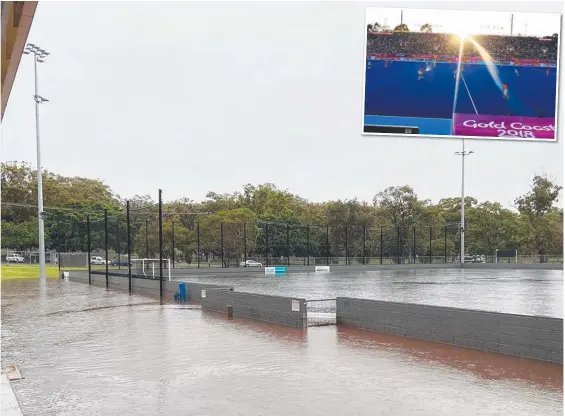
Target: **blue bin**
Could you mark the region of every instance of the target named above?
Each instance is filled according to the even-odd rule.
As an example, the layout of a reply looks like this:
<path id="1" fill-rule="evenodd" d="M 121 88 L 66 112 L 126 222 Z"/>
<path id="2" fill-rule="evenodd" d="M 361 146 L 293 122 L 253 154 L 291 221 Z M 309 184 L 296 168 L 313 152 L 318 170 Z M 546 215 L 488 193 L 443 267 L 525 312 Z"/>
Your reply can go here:
<path id="1" fill-rule="evenodd" d="M 179 282 L 178 288 L 179 296 L 179 302 L 184 304 L 187 300 L 187 283 L 185 282 Z"/>

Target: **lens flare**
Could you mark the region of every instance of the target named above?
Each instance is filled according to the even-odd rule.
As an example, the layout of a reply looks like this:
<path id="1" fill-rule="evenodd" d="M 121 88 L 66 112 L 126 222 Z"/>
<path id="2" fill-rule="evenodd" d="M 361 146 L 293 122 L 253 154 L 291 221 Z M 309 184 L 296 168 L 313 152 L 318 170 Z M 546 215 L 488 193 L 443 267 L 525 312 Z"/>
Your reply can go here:
<path id="1" fill-rule="evenodd" d="M 494 63 L 494 60 L 486 50 L 486 49 L 473 39 L 469 37 L 468 39 L 475 47 L 481 56 L 486 65 L 490 75 L 499 89 L 503 92 L 503 84 L 500 78 L 499 72 Z"/>

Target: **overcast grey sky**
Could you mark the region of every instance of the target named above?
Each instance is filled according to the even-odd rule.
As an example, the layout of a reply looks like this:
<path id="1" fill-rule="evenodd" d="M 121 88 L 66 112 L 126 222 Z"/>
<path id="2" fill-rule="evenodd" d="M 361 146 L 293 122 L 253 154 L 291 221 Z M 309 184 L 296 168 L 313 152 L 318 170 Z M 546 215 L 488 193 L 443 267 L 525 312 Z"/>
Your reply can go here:
<path id="1" fill-rule="evenodd" d="M 453 154 L 460 149 L 460 139 L 365 137 L 361 135 L 364 64 L 365 7 L 376 3 L 279 3 L 53 2 L 39 2 L 29 40 L 52 52 L 47 62 L 40 67 L 40 93 L 51 101 L 41 106 L 41 130 L 44 168 L 61 174 L 100 178 L 123 197 L 149 193 L 155 196 L 161 187 L 167 200 L 183 197 L 201 200 L 208 191 L 227 192 L 241 189 L 243 184 L 271 182 L 313 201 L 357 197 L 370 201 L 375 193 L 389 186 L 410 184 L 421 197 L 434 199 L 460 195 L 460 159 Z M 496 200 L 509 207 L 516 196 L 526 192 L 533 175 L 547 173 L 563 183 L 562 123 L 559 143 L 528 143 L 467 140 L 467 148 L 476 152 L 467 161 L 466 192 L 480 200 Z M 26 160 L 35 165 L 35 147 L 32 60 L 23 56 L 3 122 L 2 160 Z M 473 9 L 500 10 L 563 12 L 563 2 L 472 2 Z M 383 7 L 465 8 L 465 3 L 443 2 L 378 2 Z"/>

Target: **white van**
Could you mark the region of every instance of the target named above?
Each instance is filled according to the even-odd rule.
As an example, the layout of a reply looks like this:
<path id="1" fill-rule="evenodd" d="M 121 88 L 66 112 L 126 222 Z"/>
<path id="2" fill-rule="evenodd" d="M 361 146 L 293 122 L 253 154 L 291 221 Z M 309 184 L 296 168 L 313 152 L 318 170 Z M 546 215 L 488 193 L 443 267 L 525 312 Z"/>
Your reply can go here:
<path id="1" fill-rule="evenodd" d="M 91 265 L 105 265 L 106 263 L 106 262 L 102 257 L 98 256 L 92 256 L 90 260 Z"/>
<path id="2" fill-rule="evenodd" d="M 6 257 L 6 262 L 9 263 L 24 263 L 24 257 L 18 254 L 11 254 Z"/>

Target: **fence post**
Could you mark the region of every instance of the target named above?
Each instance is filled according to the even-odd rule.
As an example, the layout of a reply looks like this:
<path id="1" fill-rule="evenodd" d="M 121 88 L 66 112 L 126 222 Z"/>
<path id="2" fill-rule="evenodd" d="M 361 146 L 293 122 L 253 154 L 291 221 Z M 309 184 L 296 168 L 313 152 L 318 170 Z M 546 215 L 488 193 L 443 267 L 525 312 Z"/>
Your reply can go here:
<path id="1" fill-rule="evenodd" d="M 270 266 L 269 265 L 269 252 L 268 233 L 268 223 L 265 223 L 265 249 L 266 263 L 266 267 Z"/>
<path id="2" fill-rule="evenodd" d="M 71 230 L 70 240 L 71 244 L 71 252 L 75 252 L 76 251 L 75 242 L 75 222 L 71 220 L 72 221 Z M 30 258 L 31 259 L 31 255 Z M 29 261 L 31 262 L 31 260 Z"/>
<path id="3" fill-rule="evenodd" d="M 400 262 L 400 257 L 401 259 L 400 252 L 400 226 L 397 226 L 397 263 L 399 266 Z"/>
<path id="4" fill-rule="evenodd" d="M 132 284 L 131 261 L 131 238 L 130 215 L 130 203 L 129 199 L 126 203 L 126 210 L 127 232 L 127 245 L 128 267 L 128 285 L 129 293 L 132 294 Z"/>
<path id="5" fill-rule="evenodd" d="M 447 261 L 447 226 L 444 226 L 444 262 L 446 265 Z"/>
<path id="6" fill-rule="evenodd" d="M 172 267 L 174 270 L 175 266 L 175 234 L 174 221 L 172 221 Z"/>
<path id="7" fill-rule="evenodd" d="M 247 229 L 246 222 L 243 223 L 244 241 L 244 264 L 247 265 Z"/>
<path id="8" fill-rule="evenodd" d="M 307 266 L 309 266 L 310 248 L 310 240 L 309 242 L 310 237 L 309 232 L 310 228 L 308 224 L 306 227 L 306 234 L 307 244 L 306 242 L 307 248 L 306 246 L 307 254 Z"/>
<path id="9" fill-rule="evenodd" d="M 432 251 L 432 228 L 430 225 L 429 232 L 429 242 L 430 260 L 430 264 L 434 263 L 433 262 Z"/>
<path id="10" fill-rule="evenodd" d="M 380 226 L 380 264 L 383 265 L 383 257 L 384 251 L 383 242 L 384 244 L 383 235 L 383 226 Z"/>
<path id="11" fill-rule="evenodd" d="M 109 273 L 108 268 L 108 211 L 106 208 L 104 211 L 104 218 L 105 240 L 105 270 L 106 288 L 108 288 L 109 287 L 108 274 Z"/>
<path id="12" fill-rule="evenodd" d="M 289 229 L 289 225 L 287 222 L 286 227 L 286 242 L 287 260 L 287 267 L 291 266 L 290 265 L 290 242 Z"/>
<path id="13" fill-rule="evenodd" d="M 117 247 L 118 265 L 118 269 L 121 270 L 121 247 L 120 228 L 119 222 L 118 218 L 116 222 L 117 228 Z"/>
<path id="14" fill-rule="evenodd" d="M 367 227 L 368 226 L 364 225 L 363 232 L 363 265 L 366 266 L 366 235 Z"/>
<path id="15" fill-rule="evenodd" d="M 60 273 L 61 267 L 61 248 L 60 223 L 58 219 L 57 222 L 57 226 L 56 224 L 57 234 L 57 241 L 58 261 L 58 269 Z M 88 259 L 89 265 L 90 263 L 90 255 Z M 90 272 L 89 275 L 90 277 Z"/>
<path id="16" fill-rule="evenodd" d="M 159 240 L 159 258 L 160 262 L 159 267 L 160 291 L 160 302 L 163 303 L 163 244 L 163 240 L 162 217 L 162 191 L 163 190 L 159 189 L 158 194 L 159 195 L 158 200 L 158 218 Z"/>
<path id="17" fill-rule="evenodd" d="M 146 255 L 146 259 L 150 258 L 149 257 L 149 252 L 148 235 L 148 220 L 146 220 L 145 223 L 145 241 Z"/>
<path id="18" fill-rule="evenodd" d="M 90 218 L 88 214 L 87 217 L 87 253 L 88 273 L 89 285 L 91 285 L 91 241 L 90 222 Z M 61 262 L 60 253 L 59 254 L 59 267 Z"/>
<path id="19" fill-rule="evenodd" d="M 349 226 L 345 225 L 345 265 L 347 266 L 349 265 L 348 258 L 349 257 L 348 254 L 348 227 Z"/>
<path id="20" fill-rule="evenodd" d="M 221 242 L 220 240 L 221 246 L 221 258 L 222 266 L 220 267 L 224 268 L 224 231 L 223 222 L 220 222 L 220 236 Z"/>
<path id="21" fill-rule="evenodd" d="M 200 228 L 198 220 L 196 225 L 197 233 L 197 268 L 200 268 L 200 256 L 201 258 L 200 251 Z"/>
<path id="22" fill-rule="evenodd" d="M 414 225 L 413 230 L 413 264 L 416 264 L 416 228 Z"/>
<path id="23" fill-rule="evenodd" d="M 329 225 L 327 225 L 326 228 L 326 265 L 329 266 L 329 257 L 330 253 L 329 240 Z"/>

